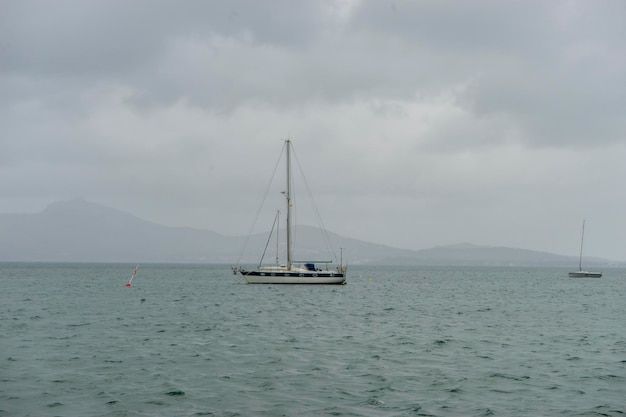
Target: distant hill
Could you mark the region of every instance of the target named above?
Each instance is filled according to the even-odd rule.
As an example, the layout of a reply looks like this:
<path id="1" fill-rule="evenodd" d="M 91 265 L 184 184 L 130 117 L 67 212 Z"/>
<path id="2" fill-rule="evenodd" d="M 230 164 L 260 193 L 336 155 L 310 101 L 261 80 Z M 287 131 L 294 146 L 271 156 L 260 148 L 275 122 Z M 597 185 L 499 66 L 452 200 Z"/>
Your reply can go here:
<path id="1" fill-rule="evenodd" d="M 169 227 L 146 221 L 128 213 L 82 200 L 74 200 L 54 203 L 40 213 L 32 214 L 0 214 L 0 260 L 9 261 L 111 262 L 228 262 L 240 246 L 240 239 L 220 235 L 214 232 L 184 228 Z"/>
<path id="2" fill-rule="evenodd" d="M 0 214 L 0 261 L 47 262 L 105 262 L 222 263 L 233 264 L 240 258 L 243 263 L 256 263 L 268 239 L 268 233 L 255 234 L 249 238 L 243 236 L 235 237 L 222 235 L 211 231 L 165 226 L 143 220 L 131 214 L 82 200 L 53 203 L 41 212 L 32 214 Z M 460 265 L 577 266 L 578 258 L 528 250 L 500 247 L 487 247 L 468 244 L 447 246 L 415 251 L 395 248 L 348 238 L 329 233 L 330 240 L 337 248 L 344 247 L 344 260 L 351 264 L 406 265 Z M 313 227 L 297 226 L 294 237 L 298 243 L 294 256 L 300 260 L 328 260 L 328 251 L 323 253 L 319 251 L 324 241 L 321 231 Z M 612 263 L 606 260 L 590 258 L 585 261 L 588 266 L 605 266 Z"/>
<path id="3" fill-rule="evenodd" d="M 466 244 L 437 247 L 416 251 L 413 256 L 390 259 L 385 259 L 383 263 L 401 264 L 448 265 L 501 266 L 554 266 L 575 267 L 578 263 L 578 258 L 537 251 L 504 247 L 491 247 Z M 585 264 L 606 265 L 609 261 L 590 257 Z"/>

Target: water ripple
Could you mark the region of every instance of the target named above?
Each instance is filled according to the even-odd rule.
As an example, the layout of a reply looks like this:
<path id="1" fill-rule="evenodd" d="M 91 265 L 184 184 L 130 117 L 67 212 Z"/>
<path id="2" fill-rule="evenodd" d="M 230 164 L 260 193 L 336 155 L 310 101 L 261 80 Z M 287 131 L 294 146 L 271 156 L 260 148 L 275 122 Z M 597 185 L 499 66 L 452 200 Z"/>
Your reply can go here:
<path id="1" fill-rule="evenodd" d="M 607 272 L 601 281 L 568 280 L 562 270 L 501 268 L 354 268 L 345 287 L 235 285 L 228 267 L 199 265 L 145 265 L 141 278 L 129 288 L 123 286 L 129 265 L 49 264 L 0 264 L 0 417 L 19 416 L 251 416 L 509 416 L 513 415 L 622 416 L 626 409 L 626 337 L 623 331 L 626 291 L 621 272 Z"/>

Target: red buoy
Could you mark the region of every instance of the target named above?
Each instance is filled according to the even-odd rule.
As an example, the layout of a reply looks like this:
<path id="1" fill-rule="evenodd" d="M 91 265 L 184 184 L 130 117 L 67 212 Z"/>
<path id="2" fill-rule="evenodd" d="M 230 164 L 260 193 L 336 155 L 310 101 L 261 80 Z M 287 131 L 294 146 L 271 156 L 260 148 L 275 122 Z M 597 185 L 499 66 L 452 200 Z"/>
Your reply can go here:
<path id="1" fill-rule="evenodd" d="M 127 287 L 130 287 L 131 286 L 130 282 L 128 282 L 124 285 Z"/>

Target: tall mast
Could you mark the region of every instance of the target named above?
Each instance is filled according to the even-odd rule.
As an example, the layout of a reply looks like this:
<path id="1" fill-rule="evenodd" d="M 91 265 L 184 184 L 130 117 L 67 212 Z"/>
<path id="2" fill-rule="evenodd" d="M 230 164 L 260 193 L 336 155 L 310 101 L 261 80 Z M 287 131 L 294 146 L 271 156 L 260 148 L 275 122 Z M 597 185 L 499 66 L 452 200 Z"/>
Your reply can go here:
<path id="1" fill-rule="evenodd" d="M 286 142 L 286 156 L 287 182 L 287 186 L 285 194 L 287 206 L 286 225 L 286 236 L 287 244 L 286 242 L 287 252 L 287 267 L 290 271 L 292 262 L 291 259 L 291 214 L 290 191 L 291 183 L 290 174 L 291 168 L 290 153 L 290 149 L 291 143 L 289 139 Z"/>
<path id="2" fill-rule="evenodd" d="M 585 220 L 583 219 L 582 231 L 581 242 L 580 252 L 579 259 L 579 271 L 582 271 L 582 256 L 583 250 L 584 234 Z"/>

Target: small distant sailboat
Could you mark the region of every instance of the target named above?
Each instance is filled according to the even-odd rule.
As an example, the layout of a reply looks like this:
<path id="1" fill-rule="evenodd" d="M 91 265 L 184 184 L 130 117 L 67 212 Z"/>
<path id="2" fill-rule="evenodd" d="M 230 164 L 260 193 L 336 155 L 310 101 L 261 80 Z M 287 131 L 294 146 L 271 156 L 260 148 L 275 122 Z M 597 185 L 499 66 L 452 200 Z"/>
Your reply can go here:
<path id="1" fill-rule="evenodd" d="M 579 270 L 575 272 L 569 272 L 569 277 L 574 278 L 598 278 L 602 277 L 602 272 L 592 272 L 583 270 L 582 265 L 582 258 L 583 248 L 584 236 L 585 220 L 583 220 L 582 231 L 580 251 L 579 260 Z"/>
<path id="2" fill-rule="evenodd" d="M 125 287 L 131 287 L 131 284 L 133 279 L 136 275 L 138 270 L 139 265 L 137 265 L 134 269 L 131 276 L 129 280 L 125 285 Z"/>
<path id="3" fill-rule="evenodd" d="M 241 266 L 232 267 L 233 273 L 241 275 L 249 284 L 345 284 L 346 276 L 346 267 L 341 259 L 335 268 L 319 268 L 315 262 L 329 265 L 333 261 L 292 261 L 292 208 L 293 204 L 291 190 L 291 140 L 285 140 L 287 179 L 286 191 L 282 192 L 286 200 L 286 264 L 280 264 L 277 259 L 276 265 L 263 266 L 261 261 L 256 269 L 248 269 Z"/>

